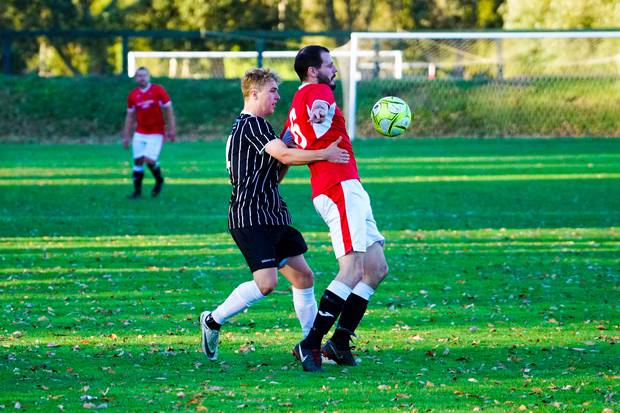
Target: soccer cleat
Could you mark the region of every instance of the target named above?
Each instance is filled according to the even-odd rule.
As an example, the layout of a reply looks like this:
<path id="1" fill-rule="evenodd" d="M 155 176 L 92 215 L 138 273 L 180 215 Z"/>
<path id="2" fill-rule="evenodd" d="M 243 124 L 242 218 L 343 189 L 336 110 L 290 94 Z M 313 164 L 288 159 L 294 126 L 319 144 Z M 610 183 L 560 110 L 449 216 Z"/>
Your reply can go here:
<path id="1" fill-rule="evenodd" d="M 152 190 L 151 195 L 153 197 L 157 197 L 161 191 L 164 183 L 164 182 L 163 178 L 161 181 L 157 181 L 154 186 Z"/>
<path id="2" fill-rule="evenodd" d="M 345 349 L 341 349 L 337 348 L 334 342 L 330 339 L 323 345 L 322 349 L 322 353 L 325 357 L 334 361 L 339 365 L 354 366 L 358 365 L 351 352 L 351 348 L 347 345 Z"/>
<path id="3" fill-rule="evenodd" d="M 218 349 L 219 331 L 209 328 L 206 323 L 206 319 L 212 313 L 209 311 L 205 311 L 200 314 L 201 338 L 201 344 L 202 350 L 208 359 L 213 361 L 217 360 L 218 354 Z"/>
<path id="4" fill-rule="evenodd" d="M 139 192 L 134 192 L 126 197 L 129 199 L 139 199 L 141 197 L 141 193 Z"/>
<path id="5" fill-rule="evenodd" d="M 303 348 L 299 342 L 293 349 L 292 352 L 296 359 L 300 361 L 302 365 L 303 371 L 314 372 L 322 372 L 324 371 L 321 366 L 322 361 L 320 351 L 319 349 L 311 349 Z"/>

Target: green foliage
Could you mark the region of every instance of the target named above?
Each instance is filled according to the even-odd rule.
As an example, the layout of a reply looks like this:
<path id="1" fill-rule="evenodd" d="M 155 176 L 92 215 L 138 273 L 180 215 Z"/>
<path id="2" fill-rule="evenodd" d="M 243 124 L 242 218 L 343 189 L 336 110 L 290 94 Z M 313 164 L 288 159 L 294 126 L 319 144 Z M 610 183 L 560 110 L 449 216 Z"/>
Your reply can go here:
<path id="1" fill-rule="evenodd" d="M 376 136 L 370 121 L 370 110 L 379 97 L 395 95 L 408 102 L 413 112 L 413 122 L 407 136 L 573 136 L 578 137 L 591 136 L 620 137 L 620 126 L 616 119 L 617 108 L 620 104 L 620 84 L 613 78 L 587 78 L 577 79 L 543 78 L 536 80 L 495 82 L 482 77 L 474 80 L 397 81 L 381 80 L 360 82 L 358 92 L 358 135 L 363 136 Z M 0 98 L 6 103 L 4 111 L 0 112 L 0 141 L 30 141 L 34 135 L 39 142 L 66 141 L 108 141 L 118 139 L 124 118 L 126 96 L 135 85 L 130 79 L 98 77 L 44 79 L 33 77 L 0 77 Z M 231 123 L 243 104 L 238 80 L 209 80 L 153 79 L 166 87 L 172 98 L 178 122 L 178 133 L 181 140 L 224 140 L 228 135 Z M 280 87 L 281 100 L 272 119 L 276 130 L 283 124 L 293 95 L 300 84 L 296 81 L 285 81 Z M 336 92 L 339 103 L 342 88 L 338 87 Z"/>
<path id="2" fill-rule="evenodd" d="M 34 76 L 24 77 L 0 77 L 0 98 L 5 104 L 5 110 L 0 112 L 0 140 L 21 141 L 35 139 L 40 142 L 51 142 L 59 140 L 71 141 L 114 140 L 119 137 L 126 111 L 126 99 L 129 92 L 136 85 L 131 79 L 106 77 L 60 78 L 45 79 Z M 153 79 L 153 82 L 162 84 L 168 91 L 172 99 L 177 119 L 179 139 L 214 139 L 223 140 L 227 137 L 236 114 L 240 112 L 243 106 L 239 80 L 210 79 L 201 81 L 177 79 Z M 280 86 L 281 101 L 273 118 L 276 129 L 283 125 L 292 96 L 299 86 L 299 82 L 288 81 Z"/>
<path id="3" fill-rule="evenodd" d="M 504 22 L 504 28 L 509 29 L 581 29 L 614 28 L 620 27 L 620 9 L 616 0 L 565 0 L 560 2 L 549 0 L 506 0 L 500 9 Z"/>
<path id="4" fill-rule="evenodd" d="M 274 293 L 224 326 L 218 363 L 209 363 L 199 351 L 198 313 L 221 302 L 235 285 L 251 277 L 225 227 L 230 189 L 223 162 L 224 142 L 171 144 L 163 148 L 162 163 L 168 182 L 160 198 L 129 201 L 123 197 L 131 191 L 129 155 L 118 145 L 1 145 L 0 153 L 0 406 L 31 411 L 223 411 L 288 411 L 393 412 L 617 411 L 620 350 L 618 328 L 620 229 L 620 140 L 374 140 L 353 143 L 379 228 L 385 233 L 390 274 L 373 297 L 354 344 L 363 363 L 354 369 L 327 365 L 325 375 L 305 375 L 289 353 L 299 334 L 288 285 L 283 278 Z M 295 222 L 309 241 L 308 260 L 315 272 L 317 295 L 332 279 L 336 268 L 325 227 L 311 205 L 307 167 L 294 167 L 281 187 Z"/>

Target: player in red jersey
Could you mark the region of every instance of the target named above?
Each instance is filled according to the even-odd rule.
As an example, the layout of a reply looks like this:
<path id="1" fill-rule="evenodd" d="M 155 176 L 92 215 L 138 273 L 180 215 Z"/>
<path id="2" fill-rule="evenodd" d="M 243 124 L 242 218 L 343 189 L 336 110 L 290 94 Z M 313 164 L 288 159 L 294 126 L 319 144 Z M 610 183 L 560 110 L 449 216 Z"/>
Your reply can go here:
<path id="1" fill-rule="evenodd" d="M 144 164 L 145 162 L 156 180 L 155 186 L 150 194 L 155 198 L 161 191 L 164 181 L 158 159 L 164 139 L 173 142 L 175 138 L 175 119 L 171 101 L 166 91 L 162 86 L 150 83 L 150 75 L 146 67 L 140 67 L 135 74 L 135 80 L 138 86 L 130 92 L 127 101 L 127 112 L 123 132 L 123 142 L 125 149 L 128 149 L 132 129 L 136 124 L 132 145 L 134 163 L 133 168 L 133 179 L 134 191 L 128 198 L 137 198 L 141 197 L 142 182 L 144 175 Z M 162 113 L 162 108 L 166 115 L 166 123 Z"/>
<path id="2" fill-rule="evenodd" d="M 344 116 L 336 104 L 333 92 L 336 86 L 335 79 L 337 71 L 329 51 L 324 46 L 306 46 L 298 52 L 295 61 L 295 70 L 302 82 L 293 99 L 282 136 L 290 134 L 299 148 L 313 150 L 327 147 L 341 137 L 340 147 L 349 151 L 350 161 L 346 164 L 337 164 L 320 161 L 310 164 L 312 195 L 315 208 L 328 226 L 335 255 L 339 265 L 339 272 L 323 294 L 313 326 L 308 336 L 294 347 L 293 353 L 300 361 L 305 371 L 322 371 L 320 353 L 342 365 L 356 365 L 349 343 L 366 310 L 370 297 L 387 274 L 388 268 L 383 249 L 384 239 L 378 229 L 372 213 L 369 196 L 361 185 L 351 143 L 347 134 Z M 321 347 L 322 340 L 338 319 L 338 324 L 332 337 Z"/>

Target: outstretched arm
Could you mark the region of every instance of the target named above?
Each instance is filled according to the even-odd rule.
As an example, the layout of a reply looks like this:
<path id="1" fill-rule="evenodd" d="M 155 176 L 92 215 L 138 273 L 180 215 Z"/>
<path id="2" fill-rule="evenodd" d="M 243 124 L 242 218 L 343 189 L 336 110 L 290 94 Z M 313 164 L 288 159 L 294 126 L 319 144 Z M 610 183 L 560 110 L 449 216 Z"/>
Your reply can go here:
<path id="1" fill-rule="evenodd" d="M 318 150 L 305 150 L 290 148 L 280 139 L 275 139 L 269 142 L 265 147 L 265 151 L 270 155 L 286 165 L 305 165 L 317 161 L 327 161 L 335 163 L 341 163 L 345 164 L 349 162 L 350 156 L 346 150 L 338 147 L 338 143 L 343 139 L 341 137 L 326 148 Z"/>

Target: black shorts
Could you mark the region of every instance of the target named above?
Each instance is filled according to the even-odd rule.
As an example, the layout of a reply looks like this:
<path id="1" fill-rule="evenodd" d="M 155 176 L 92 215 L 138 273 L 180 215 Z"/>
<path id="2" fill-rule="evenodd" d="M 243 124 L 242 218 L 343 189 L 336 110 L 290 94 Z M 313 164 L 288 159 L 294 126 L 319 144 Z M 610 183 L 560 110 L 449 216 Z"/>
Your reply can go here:
<path id="1" fill-rule="evenodd" d="M 284 265 L 286 259 L 292 257 L 304 254 L 308 249 L 305 241 L 301 233 L 291 226 L 281 225 L 275 226 L 255 226 L 233 229 L 229 229 L 233 239 L 239 248 L 252 272 L 266 268 L 278 268 Z"/>

